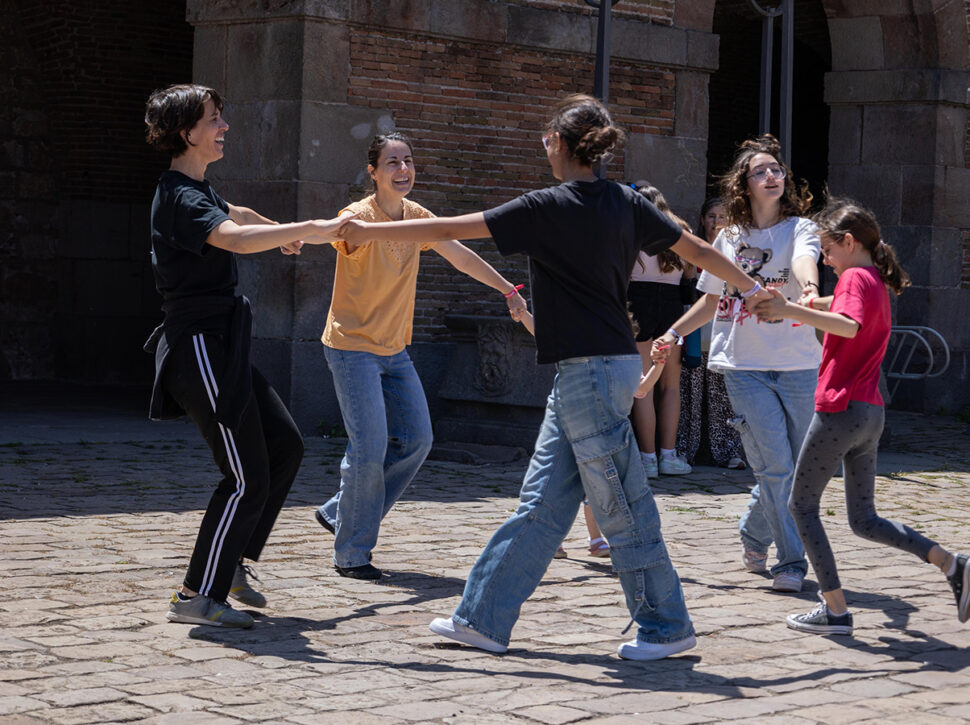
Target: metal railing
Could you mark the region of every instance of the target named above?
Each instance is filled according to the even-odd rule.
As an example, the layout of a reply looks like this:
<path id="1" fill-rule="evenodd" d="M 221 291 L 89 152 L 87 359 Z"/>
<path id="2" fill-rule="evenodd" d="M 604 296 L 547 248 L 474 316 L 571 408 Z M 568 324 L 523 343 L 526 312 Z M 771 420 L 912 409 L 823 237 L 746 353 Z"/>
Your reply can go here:
<path id="1" fill-rule="evenodd" d="M 939 377 L 948 369 L 950 362 L 950 352 L 949 347 L 942 335 L 934 329 L 926 326 L 892 326 L 884 370 L 887 379 L 893 381 L 890 390 L 890 396 L 894 397 L 899 384 L 904 380 L 918 380 Z"/>

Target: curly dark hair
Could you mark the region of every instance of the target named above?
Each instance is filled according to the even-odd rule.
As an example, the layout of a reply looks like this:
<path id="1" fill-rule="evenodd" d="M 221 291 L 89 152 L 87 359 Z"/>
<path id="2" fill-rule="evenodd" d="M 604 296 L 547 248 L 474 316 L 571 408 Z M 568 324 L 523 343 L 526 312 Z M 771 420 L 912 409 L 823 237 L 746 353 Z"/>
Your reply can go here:
<path id="1" fill-rule="evenodd" d="M 782 217 L 803 216 L 808 212 L 813 197 L 809 190 L 807 182 L 803 180 L 796 184 L 791 170 L 782 159 L 780 143 L 772 134 L 765 134 L 754 139 L 745 140 L 740 146 L 738 153 L 729 171 L 720 178 L 720 195 L 724 203 L 729 225 L 735 225 L 744 230 L 749 230 L 753 220 L 747 184 L 747 176 L 750 162 L 755 155 L 762 153 L 773 156 L 777 162 L 785 171 L 784 191 L 780 200 L 780 210 Z"/>
<path id="2" fill-rule="evenodd" d="M 173 158 L 181 155 L 189 148 L 181 132 L 191 130 L 202 117 L 206 101 L 211 99 L 220 112 L 224 106 L 224 101 L 218 92 L 211 88 L 195 84 L 177 84 L 153 92 L 147 102 L 145 115 L 146 139 L 155 149 Z"/>

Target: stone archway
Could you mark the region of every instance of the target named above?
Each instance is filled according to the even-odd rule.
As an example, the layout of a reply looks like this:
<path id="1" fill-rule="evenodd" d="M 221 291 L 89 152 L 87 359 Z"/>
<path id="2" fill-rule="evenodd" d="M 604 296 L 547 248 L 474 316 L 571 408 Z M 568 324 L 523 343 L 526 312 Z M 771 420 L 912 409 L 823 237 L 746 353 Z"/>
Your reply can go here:
<path id="1" fill-rule="evenodd" d="M 970 267 L 966 261 L 970 245 L 970 165 L 968 161 L 968 6 L 956 1 L 925 4 L 925 12 L 911 12 L 912 4 L 887 3 L 883 12 L 865 14 L 858 4 L 840 0 L 824 0 L 832 41 L 832 71 L 826 78 L 825 100 L 831 109 L 829 172 L 831 191 L 858 199 L 873 209 L 881 223 L 885 238 L 896 248 L 913 281 L 913 288 L 899 298 L 897 324 L 928 325 L 943 333 L 954 356 L 949 372 L 941 378 L 901 387 L 894 404 L 929 412 L 958 410 L 970 401 L 967 383 L 970 330 L 965 321 L 970 315 Z"/>

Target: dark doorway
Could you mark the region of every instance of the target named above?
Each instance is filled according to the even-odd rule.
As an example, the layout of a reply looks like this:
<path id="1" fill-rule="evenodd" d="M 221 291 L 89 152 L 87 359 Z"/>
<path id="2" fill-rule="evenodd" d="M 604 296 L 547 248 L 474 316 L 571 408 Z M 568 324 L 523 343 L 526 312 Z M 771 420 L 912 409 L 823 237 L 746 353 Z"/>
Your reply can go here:
<path id="1" fill-rule="evenodd" d="M 715 11 L 712 31 L 720 37 L 719 70 L 711 77 L 708 158 L 709 182 L 728 168 L 739 143 L 758 134 L 762 17 L 747 0 L 718 0 Z M 818 200 L 827 178 L 828 160 L 829 110 L 824 101 L 824 76 L 831 68 L 831 53 L 827 22 L 821 2 L 817 0 L 794 0 L 795 36 L 793 78 L 792 157 L 790 164 L 798 178 L 807 180 Z M 772 130 L 777 136 L 780 69 L 781 19 L 776 17 L 774 49 Z M 776 6 L 776 0 L 762 0 L 761 6 Z"/>

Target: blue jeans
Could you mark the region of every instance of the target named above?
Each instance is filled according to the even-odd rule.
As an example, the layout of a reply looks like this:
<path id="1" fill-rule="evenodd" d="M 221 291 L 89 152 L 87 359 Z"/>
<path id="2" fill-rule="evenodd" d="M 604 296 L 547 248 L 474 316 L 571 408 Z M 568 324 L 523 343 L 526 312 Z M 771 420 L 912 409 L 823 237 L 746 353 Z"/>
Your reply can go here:
<path id="1" fill-rule="evenodd" d="M 532 594 L 574 521 L 581 501 L 588 498 L 595 520 L 609 543 L 614 570 L 618 573 L 633 620 L 639 625 L 637 637 L 646 642 L 661 643 L 682 640 L 694 632 L 678 577 L 670 561 L 660 530 L 659 514 L 648 483 L 628 418 L 643 365 L 638 355 L 568 359 L 560 363 L 533 455 L 524 478 L 518 510 L 496 531 L 472 569 L 453 619 L 506 646 L 523 602 Z"/>
<path id="2" fill-rule="evenodd" d="M 348 439 L 348 445 L 341 464 L 340 490 L 318 510 L 335 527 L 334 562 L 342 568 L 365 565 L 377 541 L 381 521 L 409 484 L 430 451 L 433 437 L 427 402 L 420 380 L 406 351 L 390 356 L 381 356 L 366 352 L 346 351 L 324 346 Z"/>
<path id="3" fill-rule="evenodd" d="M 724 382 L 736 417 L 731 421 L 738 429 L 756 481 L 747 509 L 739 520 L 739 531 L 745 547 L 764 554 L 773 542 L 777 548 L 778 563 L 770 569 L 772 576 L 786 570 L 796 570 L 805 575 L 808 568 L 801 539 L 788 507 L 798 455 L 814 413 L 814 393 L 817 381 L 817 370 L 811 369 L 792 371 L 724 370 Z"/>

